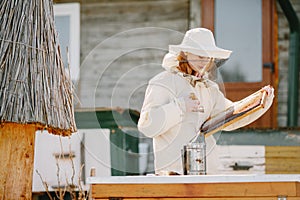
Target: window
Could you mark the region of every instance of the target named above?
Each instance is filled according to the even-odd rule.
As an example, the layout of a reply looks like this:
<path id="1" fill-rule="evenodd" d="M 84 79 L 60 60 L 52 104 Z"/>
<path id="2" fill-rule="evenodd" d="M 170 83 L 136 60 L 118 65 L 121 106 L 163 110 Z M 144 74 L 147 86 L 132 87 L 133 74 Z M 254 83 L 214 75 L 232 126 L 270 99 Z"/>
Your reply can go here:
<path id="1" fill-rule="evenodd" d="M 229 60 L 220 69 L 222 76 L 224 82 L 260 82 L 262 79 L 262 73 L 261 69 L 262 63 L 262 9 L 261 0 L 219 0 L 215 0 L 215 31 L 216 43 L 220 46 L 232 50 L 233 52 Z M 242 20 L 236 20 L 236 16 L 243 16 Z M 233 11 L 232 7 L 236 7 Z"/>
<path id="2" fill-rule="evenodd" d="M 214 33 L 217 45 L 223 48 L 234 50 L 231 57 L 220 70 L 221 71 L 225 89 L 224 92 L 227 97 L 234 101 L 239 100 L 253 93 L 266 85 L 275 85 L 276 64 L 275 59 L 276 58 L 274 44 L 276 32 L 275 25 L 275 17 L 276 13 L 274 0 L 254 0 L 250 1 L 244 0 L 201 0 L 201 10 L 202 15 L 201 18 L 202 26 L 211 29 Z M 253 128 L 272 128 L 276 127 L 277 123 L 275 106 L 273 104 L 272 108 L 258 120 L 249 126 Z"/>
<path id="3" fill-rule="evenodd" d="M 54 7 L 55 24 L 58 35 L 63 62 L 65 67 L 68 68 L 68 54 L 69 56 L 69 61 L 71 77 L 72 81 L 74 82 L 78 81 L 79 77 L 80 57 L 80 3 L 68 3 L 66 4 L 55 4 Z"/>

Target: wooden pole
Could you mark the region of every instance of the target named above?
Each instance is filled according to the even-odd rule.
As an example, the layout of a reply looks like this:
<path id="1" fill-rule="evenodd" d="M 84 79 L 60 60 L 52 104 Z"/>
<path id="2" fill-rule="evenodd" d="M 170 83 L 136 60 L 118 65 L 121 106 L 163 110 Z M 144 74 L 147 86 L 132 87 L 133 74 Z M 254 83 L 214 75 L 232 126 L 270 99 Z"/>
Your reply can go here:
<path id="1" fill-rule="evenodd" d="M 34 148 L 36 125 L 32 124 L 5 123 L 0 125 L 0 192 L 0 200 L 13 200 L 17 199 L 28 200 L 32 199 L 32 181 L 34 158 Z"/>

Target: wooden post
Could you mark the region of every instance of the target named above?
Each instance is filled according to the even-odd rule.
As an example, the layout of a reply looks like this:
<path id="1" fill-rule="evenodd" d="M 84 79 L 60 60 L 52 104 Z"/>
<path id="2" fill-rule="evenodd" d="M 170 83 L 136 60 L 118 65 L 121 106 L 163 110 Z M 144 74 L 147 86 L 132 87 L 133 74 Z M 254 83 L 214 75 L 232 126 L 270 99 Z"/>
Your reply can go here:
<path id="1" fill-rule="evenodd" d="M 32 181 L 34 158 L 34 148 L 36 125 L 32 124 L 4 123 L 0 125 L 0 193 L 0 200 L 7 200 L 20 199 L 25 200 L 32 199 Z"/>

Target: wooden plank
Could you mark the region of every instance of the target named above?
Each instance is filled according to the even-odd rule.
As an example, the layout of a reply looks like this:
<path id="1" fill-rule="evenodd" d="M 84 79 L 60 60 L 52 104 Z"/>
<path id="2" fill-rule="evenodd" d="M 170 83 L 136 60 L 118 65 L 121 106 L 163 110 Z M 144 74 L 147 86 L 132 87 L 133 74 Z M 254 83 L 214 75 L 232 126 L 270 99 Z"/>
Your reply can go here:
<path id="1" fill-rule="evenodd" d="M 217 146 L 220 163 L 218 169 L 218 173 L 221 174 L 264 174 L 265 172 L 265 148 L 264 146 L 250 145 L 219 145 L 221 146 Z M 233 166 L 237 163 L 240 167 L 242 165 L 253 166 L 247 170 L 241 170 L 243 169 L 238 170 L 234 170 L 232 166 Z"/>
<path id="2" fill-rule="evenodd" d="M 298 159 L 290 157 L 266 157 L 268 162 L 268 164 L 275 165 L 289 165 L 291 164 L 296 165 L 300 165 L 300 159 Z"/>
<path id="3" fill-rule="evenodd" d="M 278 170 L 272 170 L 274 171 L 270 170 L 266 171 L 265 175 L 266 174 L 298 174 L 300 173 L 295 173 L 294 171 L 280 170 L 276 169 Z"/>
<path id="4" fill-rule="evenodd" d="M 295 174 L 300 173 L 300 147 L 298 146 L 266 146 L 265 149 L 265 158 L 266 162 L 265 165 L 266 173 L 269 174 L 279 173 L 286 174 Z"/>
<path id="5" fill-rule="evenodd" d="M 287 167 L 291 168 L 298 169 L 299 172 L 300 170 L 300 161 L 299 159 L 289 158 L 268 158 L 266 163 L 267 163 L 268 167 L 277 166 L 279 167 L 277 168 L 282 168 Z"/>
<path id="6" fill-rule="evenodd" d="M 210 0 L 201 0 L 201 19 L 202 27 L 210 29 L 213 33 L 214 31 L 214 18 L 215 14 L 214 9 L 214 1 Z"/>
<path id="7" fill-rule="evenodd" d="M 80 17 L 81 21 L 81 57 L 83 60 L 84 73 L 80 75 L 81 79 L 78 94 L 81 100 L 81 107 L 115 106 L 111 103 L 112 95 L 112 91 L 115 91 L 114 95 L 114 99 L 119 99 L 117 106 L 123 107 L 127 107 L 126 102 L 121 99 L 128 99 L 128 94 L 135 90 L 137 83 L 145 86 L 149 79 L 163 70 L 157 63 L 160 63 L 170 44 L 180 44 L 184 33 L 188 27 L 189 7 L 189 0 L 183 0 L 176 1 L 172 0 L 162 0 L 152 1 L 148 0 L 138 1 L 134 0 L 124 1 L 120 0 L 106 1 L 89 0 L 85 1 L 80 0 L 80 5 L 81 13 Z M 142 102 L 144 95 L 143 87 L 138 94 L 131 97 L 132 102 Z M 141 105 L 135 103 L 134 109 L 140 108 Z M 58 3 L 64 0 L 57 0 Z"/>
<path id="8" fill-rule="evenodd" d="M 274 200 L 274 197 L 251 197 L 253 198 L 245 197 L 240 197 L 236 198 L 232 197 L 225 197 L 223 198 L 201 198 L 201 200 Z M 199 200 L 199 198 L 160 198 L 158 199 L 160 200 L 173 200 L 171 199 L 180 200 Z M 158 198 L 123 198 L 123 200 L 153 200 Z M 288 197 L 288 200 L 299 200 L 299 197 Z M 110 198 L 105 198 L 104 199 L 108 199 Z M 98 199 L 100 198 L 98 198 L 94 200 L 96 200 Z M 103 198 L 102 198 L 99 199 L 103 199 Z"/>
<path id="9" fill-rule="evenodd" d="M 265 154 L 265 147 L 261 145 L 220 145 L 218 146 L 217 146 L 220 153 L 220 156 L 218 157 L 224 157 L 224 158 L 228 157 L 241 158 L 264 158 Z"/>
<path id="10" fill-rule="evenodd" d="M 175 198 L 181 198 L 185 197 L 197 198 L 204 197 L 208 198 L 219 197 L 237 197 L 276 197 L 279 195 L 286 195 L 290 197 L 295 197 L 297 194 L 299 197 L 299 187 L 296 182 L 262 182 L 250 183 L 244 182 L 242 183 L 206 183 L 184 184 L 114 184 L 98 184 L 92 185 L 92 194 L 93 198 L 99 198 L 120 197 L 127 198 L 144 197 Z"/>
<path id="11" fill-rule="evenodd" d="M 219 197 L 217 198 L 201 198 L 201 200 L 274 200 L 274 197 L 237 197 L 239 198 L 231 197 L 227 197 L 221 198 L 223 197 Z M 173 200 L 171 199 L 180 200 L 199 200 L 199 198 L 186 198 L 182 197 L 184 198 L 159 198 L 159 200 Z M 153 200 L 158 198 L 125 198 L 122 200 Z M 297 197 L 288 197 L 288 200 L 299 200 L 299 198 Z"/>
<path id="12" fill-rule="evenodd" d="M 173 16 L 173 19 L 188 19 L 188 4 L 186 0 L 180 0 L 175 3 L 171 0 L 164 0 L 162 1 L 136 1 L 132 2 L 128 1 L 103 2 L 99 2 L 91 4 L 82 3 L 82 19 L 87 20 L 98 23 L 100 23 L 95 20 L 102 19 L 101 23 L 107 24 L 112 23 L 117 23 L 124 22 L 124 19 L 130 21 L 130 23 L 141 22 L 154 21 L 158 19 L 157 16 L 162 21 L 171 19 L 169 18 Z M 101 12 L 98 11 L 101 10 Z M 114 13 L 111 12 L 114 11 Z"/>
<path id="13" fill-rule="evenodd" d="M 3 123 L 0 127 L 0 158 L 1 162 L 0 167 L 0 199 L 31 199 L 32 183 L 32 179 L 34 159 L 34 147 L 36 126 L 32 124 Z"/>
<path id="14" fill-rule="evenodd" d="M 300 146 L 266 146 L 265 151 L 265 156 L 268 157 L 285 158 L 291 158 L 300 159 Z"/>
<path id="15" fill-rule="evenodd" d="M 299 174 L 299 169 L 285 169 L 275 168 L 271 168 L 267 167 L 265 171 L 266 174 Z"/>

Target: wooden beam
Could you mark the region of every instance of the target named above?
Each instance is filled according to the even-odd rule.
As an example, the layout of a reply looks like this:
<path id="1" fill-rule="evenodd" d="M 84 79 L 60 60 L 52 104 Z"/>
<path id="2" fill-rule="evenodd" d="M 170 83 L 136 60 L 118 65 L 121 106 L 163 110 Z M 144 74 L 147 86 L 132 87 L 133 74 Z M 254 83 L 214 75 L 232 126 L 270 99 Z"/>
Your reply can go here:
<path id="1" fill-rule="evenodd" d="M 11 123 L 5 123 L 0 125 L 0 162 L 1 160 L 0 169 L 0 199 L 18 199 L 27 200 L 32 198 L 32 179 L 34 159 L 34 147 L 36 126 L 33 124 L 27 125 L 23 124 Z"/>
<path id="2" fill-rule="evenodd" d="M 272 197 L 274 198 L 280 195 L 285 195 L 289 197 L 298 197 L 299 193 L 299 183 L 295 182 L 246 182 L 240 183 L 194 183 L 172 184 L 99 184 L 92 185 L 92 197 L 97 199 L 98 198 L 120 197 L 125 198 L 154 198 L 152 197 L 161 198 L 218 198 L 233 197 L 237 198 L 256 197 Z"/>
<path id="3" fill-rule="evenodd" d="M 299 174 L 300 172 L 300 147 L 298 146 L 266 146 L 265 149 L 265 172 L 268 174 Z"/>
<path id="4" fill-rule="evenodd" d="M 214 32 L 214 0 L 201 0 L 201 21 L 202 27 L 209 29 L 213 32 Z"/>

